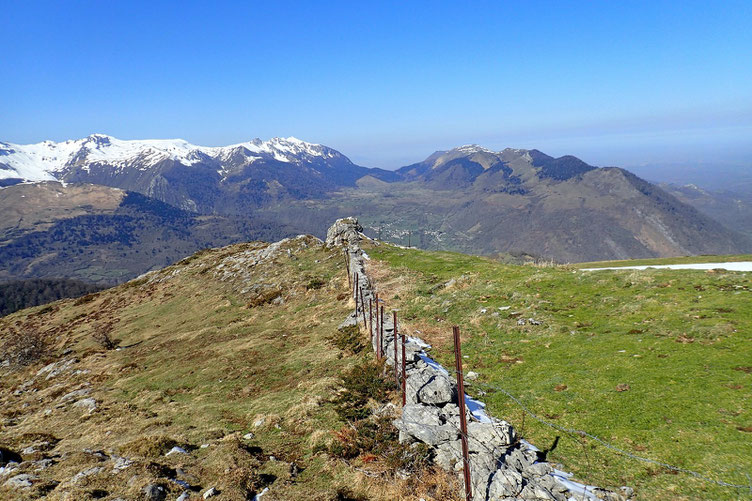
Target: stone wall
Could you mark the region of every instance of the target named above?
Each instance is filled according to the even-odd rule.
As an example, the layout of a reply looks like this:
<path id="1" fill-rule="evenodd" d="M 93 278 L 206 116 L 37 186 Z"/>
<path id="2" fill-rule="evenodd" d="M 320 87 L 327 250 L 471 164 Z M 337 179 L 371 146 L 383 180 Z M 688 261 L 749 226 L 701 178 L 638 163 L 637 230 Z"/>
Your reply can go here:
<path id="1" fill-rule="evenodd" d="M 465 396 L 468 427 L 469 463 L 474 501 L 518 499 L 541 500 L 573 500 L 592 499 L 623 500 L 628 496 L 569 481 L 569 474 L 556 470 L 549 462 L 542 461 L 538 449 L 516 436 L 514 428 L 508 422 L 487 416 L 484 404 Z M 434 449 L 434 462 L 446 470 L 461 472 L 464 464 L 460 438 L 460 420 L 456 382 L 449 372 L 428 356 L 429 345 L 418 338 L 409 336 L 406 345 L 406 404 L 403 408 L 401 418 L 394 421 L 394 425 L 399 429 L 401 441 L 426 443 Z M 345 218 L 336 221 L 327 234 L 326 245 L 343 247 L 349 258 L 349 272 L 360 288 L 366 305 L 375 297 L 374 287 L 364 269 L 367 256 L 360 246 L 361 239 L 366 238 L 356 218 Z M 394 325 L 391 313 L 384 316 L 382 347 L 386 363 L 393 367 L 395 363 Z M 358 300 L 356 310 L 343 322 L 342 327 L 355 325 L 364 317 Z M 397 359 L 401 365 L 401 348 L 398 342 Z M 374 335 L 372 348 L 376 351 L 378 337 Z"/>

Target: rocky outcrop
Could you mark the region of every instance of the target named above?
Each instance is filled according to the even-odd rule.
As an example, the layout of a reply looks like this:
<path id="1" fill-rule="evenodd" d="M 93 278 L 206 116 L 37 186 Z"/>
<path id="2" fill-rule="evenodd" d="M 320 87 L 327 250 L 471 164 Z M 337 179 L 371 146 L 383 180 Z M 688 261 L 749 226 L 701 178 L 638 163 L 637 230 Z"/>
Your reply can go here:
<path id="1" fill-rule="evenodd" d="M 469 460 L 474 501 L 518 499 L 545 500 L 625 499 L 622 495 L 569 481 L 570 475 L 555 469 L 551 464 L 539 460 L 538 449 L 517 436 L 513 427 L 505 421 L 488 416 L 482 403 L 458 394 L 455 378 L 427 355 L 430 345 L 415 337 L 408 337 L 405 347 L 406 375 L 406 402 L 401 415 L 394 423 L 402 442 L 421 442 L 433 447 L 435 463 L 446 470 L 461 471 L 464 465 L 460 435 L 460 415 L 458 399 L 465 398 L 467 412 Z M 347 253 L 350 277 L 358 285 L 366 306 L 375 295 L 371 282 L 365 271 L 366 255 L 360 246 L 362 228 L 354 217 L 337 220 L 327 233 L 326 245 L 342 246 Z M 400 347 L 395 354 L 395 328 L 391 315 L 385 315 L 383 321 L 383 338 L 372 337 L 373 350 L 382 353 L 388 365 L 401 364 L 402 356 Z M 356 301 L 356 310 L 343 322 L 342 327 L 351 327 L 368 314 L 361 311 L 361 303 Z"/>
<path id="2" fill-rule="evenodd" d="M 362 226 L 358 223 L 357 218 L 349 217 L 337 220 L 327 231 L 326 244 L 330 246 L 340 246 L 349 247 L 355 245 L 359 242 L 359 237 L 363 230 Z"/>

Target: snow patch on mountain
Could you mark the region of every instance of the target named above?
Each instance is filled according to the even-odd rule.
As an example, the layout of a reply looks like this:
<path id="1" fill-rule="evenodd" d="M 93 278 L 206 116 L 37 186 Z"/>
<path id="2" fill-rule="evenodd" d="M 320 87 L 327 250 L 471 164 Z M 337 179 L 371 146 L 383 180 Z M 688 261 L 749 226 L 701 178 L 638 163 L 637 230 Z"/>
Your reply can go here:
<path id="1" fill-rule="evenodd" d="M 478 153 L 496 153 L 491 150 L 476 144 L 468 144 L 455 148 L 454 151 L 467 154 Z"/>
<path id="2" fill-rule="evenodd" d="M 248 164 L 259 159 L 270 159 L 286 163 L 301 163 L 319 158 L 325 160 L 343 156 L 337 151 L 322 145 L 305 142 L 293 137 L 283 138 L 273 138 L 267 141 L 259 139 L 222 147 L 212 147 L 198 146 L 181 139 L 147 140 L 122 140 L 103 134 L 94 134 L 85 138 L 57 143 L 50 141 L 26 145 L 20 145 L 0 142 L 0 179 L 19 178 L 29 181 L 42 181 L 59 179 L 66 169 L 78 167 L 88 171 L 91 164 L 104 164 L 120 168 L 129 167 L 146 170 L 165 160 L 171 160 L 186 165 L 192 165 L 213 160 L 223 164 L 234 158 Z"/>

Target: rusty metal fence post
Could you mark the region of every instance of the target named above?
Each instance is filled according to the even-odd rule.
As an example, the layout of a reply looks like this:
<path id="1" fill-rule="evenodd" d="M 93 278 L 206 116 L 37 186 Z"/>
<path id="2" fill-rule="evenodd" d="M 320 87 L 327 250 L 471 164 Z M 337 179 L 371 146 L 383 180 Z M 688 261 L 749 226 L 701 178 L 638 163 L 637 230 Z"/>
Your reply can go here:
<path id="1" fill-rule="evenodd" d="M 397 315 L 397 311 L 393 309 L 393 343 L 394 351 L 393 356 L 395 381 L 399 386 L 399 378 L 398 347 L 398 338 Z"/>
<path id="2" fill-rule="evenodd" d="M 363 290 L 361 287 L 359 290 L 358 288 L 361 308 L 364 323 L 363 326 L 364 330 L 367 329 L 367 322 L 366 315 L 364 298 L 363 294 Z M 356 313 L 356 318 L 357 316 L 357 311 Z"/>
<path id="3" fill-rule="evenodd" d="M 373 299 L 371 296 L 369 299 L 369 327 L 368 325 L 369 333 L 369 339 L 372 345 L 373 341 Z"/>
<path id="4" fill-rule="evenodd" d="M 383 354 L 383 337 L 384 307 L 382 304 L 379 309 L 379 324 L 378 347 L 378 357 L 380 361 Z"/>
<path id="5" fill-rule="evenodd" d="M 357 313 L 357 293 L 359 286 L 359 274 L 356 272 L 354 275 L 354 288 L 352 292 L 352 295 L 356 303 L 356 315 Z"/>
<path id="6" fill-rule="evenodd" d="M 455 360 L 455 366 L 457 381 L 458 401 L 460 416 L 461 441 L 464 465 L 463 466 L 466 500 L 472 501 L 472 495 L 471 476 L 469 466 L 469 459 L 468 442 L 467 425 L 465 405 L 465 397 L 462 367 L 462 361 L 460 335 L 460 331 L 458 326 L 454 326 L 453 329 Z"/>
<path id="7" fill-rule="evenodd" d="M 348 282 L 348 287 L 352 289 L 352 285 L 350 271 L 349 258 L 347 250 L 344 250 L 344 257 Z"/>
<path id="8" fill-rule="evenodd" d="M 406 347 L 405 349 L 406 341 L 404 331 L 401 335 L 402 359 L 402 380 L 401 384 L 402 388 L 402 402 L 403 408 L 406 404 Z"/>

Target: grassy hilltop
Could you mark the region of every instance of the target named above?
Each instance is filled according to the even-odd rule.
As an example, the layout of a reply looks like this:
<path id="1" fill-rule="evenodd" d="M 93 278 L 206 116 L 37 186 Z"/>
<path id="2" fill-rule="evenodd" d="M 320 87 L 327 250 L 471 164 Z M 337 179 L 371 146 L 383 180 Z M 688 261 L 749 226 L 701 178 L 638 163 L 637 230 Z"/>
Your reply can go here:
<path id="1" fill-rule="evenodd" d="M 461 325 L 466 370 L 481 374 L 469 391 L 487 402 L 491 412 L 514 423 L 529 440 L 544 450 L 557 445 L 548 455 L 585 482 L 606 487 L 633 486 L 639 499 L 740 499 L 751 493 L 722 487 L 659 466 L 627 459 L 587 438 L 557 431 L 536 422 L 494 386 L 507 390 L 546 421 L 593 434 L 628 452 L 701 473 L 715 479 L 747 486 L 752 469 L 752 327 L 752 273 L 658 270 L 585 272 L 572 267 L 509 266 L 488 259 L 447 252 L 428 252 L 381 245 L 367 248 L 372 259 L 370 269 L 389 304 L 401 308 L 401 318 L 408 328 L 434 345 L 434 355 L 447 366 L 452 365 L 451 325 Z"/>
<path id="2" fill-rule="evenodd" d="M 433 472 L 396 442 L 396 430 L 383 426 L 391 419 L 388 413 L 380 420 L 360 419 L 395 398 L 395 391 L 380 378 L 369 354 L 338 333 L 337 326 L 351 309 L 340 250 L 328 250 L 314 237 L 301 237 L 278 246 L 257 242 L 201 252 L 161 271 L 99 293 L 21 311 L 0 319 L 0 449 L 7 459 L 24 460 L 19 467 L 0 477 L 0 499 L 142 499 L 145 486 L 160 485 L 172 500 L 188 488 L 196 500 L 212 485 L 221 492 L 217 500 L 249 499 L 269 486 L 263 500 L 315 499 L 320 500 L 377 499 L 447 498 L 452 480 Z M 19 475 L 31 475 L 31 487 L 10 487 L 4 482 Z M 413 474 L 405 480 L 394 475 L 399 467 Z M 165 455 L 176 445 L 187 452 Z M 356 376 L 362 373 L 372 378 L 366 384 Z"/>

